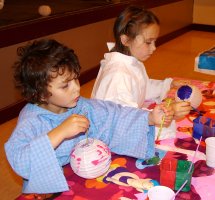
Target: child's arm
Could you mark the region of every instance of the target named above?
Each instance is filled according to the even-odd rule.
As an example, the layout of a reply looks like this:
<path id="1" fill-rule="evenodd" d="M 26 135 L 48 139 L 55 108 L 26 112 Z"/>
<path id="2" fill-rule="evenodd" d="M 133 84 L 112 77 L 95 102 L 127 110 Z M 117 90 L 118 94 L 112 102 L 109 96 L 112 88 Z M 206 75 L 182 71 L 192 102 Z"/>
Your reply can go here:
<path id="1" fill-rule="evenodd" d="M 84 115 L 80 115 L 74 114 L 68 118 L 61 124 L 57 127 L 52 130 L 48 133 L 48 136 L 54 149 L 60 145 L 65 139 L 70 139 L 79 134 L 79 133 L 83 133 L 86 132 L 89 127 L 89 121 Z"/>

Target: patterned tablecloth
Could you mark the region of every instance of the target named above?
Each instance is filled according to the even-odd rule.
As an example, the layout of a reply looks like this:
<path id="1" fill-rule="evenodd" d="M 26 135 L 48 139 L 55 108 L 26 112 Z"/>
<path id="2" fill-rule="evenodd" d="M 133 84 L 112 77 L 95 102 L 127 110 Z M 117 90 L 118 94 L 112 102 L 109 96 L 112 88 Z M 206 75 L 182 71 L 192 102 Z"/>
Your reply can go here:
<path id="1" fill-rule="evenodd" d="M 156 153 L 154 158 L 149 160 L 136 159 L 134 158 L 113 154 L 112 157 L 111 169 L 117 168 L 123 171 L 129 172 L 135 176 L 137 176 L 141 179 L 150 178 L 155 186 L 160 184 L 160 170 L 159 165 L 161 160 L 165 158 L 172 158 L 192 161 L 194 153 L 199 141 L 192 137 L 193 127 L 193 119 L 199 116 L 199 114 L 215 120 L 215 82 L 211 82 L 191 80 L 191 83 L 197 86 L 201 89 L 203 96 L 203 103 L 199 106 L 198 111 L 193 111 L 185 118 L 183 120 L 177 121 L 177 137 L 174 139 L 168 139 L 160 141 L 156 148 Z M 123 200 L 127 199 L 138 200 L 143 200 L 147 198 L 147 191 L 140 192 L 133 187 L 122 186 L 108 181 L 107 179 L 107 175 L 94 179 L 88 179 L 81 178 L 74 174 L 69 164 L 64 167 L 64 172 L 71 190 L 49 197 L 52 195 L 47 195 L 47 199 L 66 200 L 116 200 L 120 199 Z M 206 165 L 205 156 L 205 143 L 203 140 L 200 145 L 194 161 L 194 170 L 191 182 L 191 190 L 188 192 L 181 192 L 177 195 L 176 200 L 215 200 L 215 191 L 214 187 L 215 181 L 215 170 Z M 37 195 L 31 194 L 26 195 L 22 194 L 16 199 L 21 200 L 40 199 L 45 198 Z M 175 92 L 176 91 L 171 91 L 170 96 Z M 213 128 L 215 129 L 215 124 L 213 124 Z"/>

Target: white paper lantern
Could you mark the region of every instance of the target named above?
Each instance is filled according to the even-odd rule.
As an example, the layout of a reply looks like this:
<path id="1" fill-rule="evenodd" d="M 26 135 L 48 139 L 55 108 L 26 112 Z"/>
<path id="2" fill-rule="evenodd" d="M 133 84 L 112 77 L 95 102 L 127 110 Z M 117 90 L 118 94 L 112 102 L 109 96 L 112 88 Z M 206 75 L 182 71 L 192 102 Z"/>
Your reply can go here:
<path id="1" fill-rule="evenodd" d="M 202 100 L 202 94 L 200 90 L 196 86 L 192 85 L 184 85 L 180 87 L 179 87 L 176 92 L 175 96 L 175 100 L 178 101 L 189 101 L 192 107 L 195 108 L 196 108 L 201 104 Z"/>
<path id="2" fill-rule="evenodd" d="M 78 143 L 72 151 L 71 154 L 70 165 L 73 170 L 78 176 L 89 179 L 96 178 L 106 173 L 108 170 L 110 166 L 111 162 L 111 153 L 107 145 L 102 142 L 102 141 L 95 139 L 89 138 L 87 143 L 86 139 L 83 140 Z"/>

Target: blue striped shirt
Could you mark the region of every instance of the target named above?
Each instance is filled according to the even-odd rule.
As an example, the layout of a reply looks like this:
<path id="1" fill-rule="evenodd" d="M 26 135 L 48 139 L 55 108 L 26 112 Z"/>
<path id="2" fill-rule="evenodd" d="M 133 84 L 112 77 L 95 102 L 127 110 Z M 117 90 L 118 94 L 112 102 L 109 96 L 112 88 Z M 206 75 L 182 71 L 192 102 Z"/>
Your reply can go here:
<path id="1" fill-rule="evenodd" d="M 143 110 L 129 107 L 121 107 L 123 106 L 111 102 L 91 99 L 80 98 L 76 107 L 67 110 L 67 112 L 59 114 L 53 113 L 34 104 L 27 104 L 20 113 L 17 125 L 8 141 L 5 145 L 5 149 L 8 160 L 14 171 L 24 179 L 23 192 L 26 193 L 54 193 L 68 190 L 68 186 L 63 173 L 62 167 L 70 162 L 70 154 L 75 144 L 86 137 L 83 133 L 74 138 L 63 142 L 55 149 L 53 148 L 47 135 L 49 131 L 56 127 L 72 114 L 87 114 L 87 118 L 90 120 L 89 137 L 99 139 L 108 145 L 112 152 L 122 155 L 132 156 L 138 158 L 148 158 L 154 156 L 154 126 L 148 126 L 148 112 Z"/>

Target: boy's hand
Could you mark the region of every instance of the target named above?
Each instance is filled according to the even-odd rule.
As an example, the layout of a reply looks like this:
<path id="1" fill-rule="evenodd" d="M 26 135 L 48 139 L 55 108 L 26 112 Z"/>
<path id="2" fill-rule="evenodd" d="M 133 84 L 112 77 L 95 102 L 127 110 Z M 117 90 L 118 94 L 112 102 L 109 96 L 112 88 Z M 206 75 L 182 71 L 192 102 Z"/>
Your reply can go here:
<path id="1" fill-rule="evenodd" d="M 190 112 L 192 108 L 190 104 L 191 103 L 186 101 L 182 101 L 180 102 L 176 102 L 172 103 L 172 105 L 174 112 L 174 118 L 175 120 L 180 119 L 186 116 Z"/>
<path id="2" fill-rule="evenodd" d="M 173 118 L 174 113 L 173 108 L 172 106 L 167 106 L 166 103 L 163 103 L 159 105 L 156 105 L 152 112 L 149 113 L 149 125 L 153 125 L 160 126 L 160 125 L 162 122 L 163 117 L 165 116 L 163 124 L 163 126 L 169 126 Z"/>
<path id="3" fill-rule="evenodd" d="M 53 146 L 55 149 L 63 140 L 72 138 L 80 133 L 82 133 L 86 132 L 89 127 L 90 122 L 89 121 L 84 115 L 80 115 L 74 114 L 72 115 L 64 121 L 57 127 L 48 133 L 48 135 Z"/>

